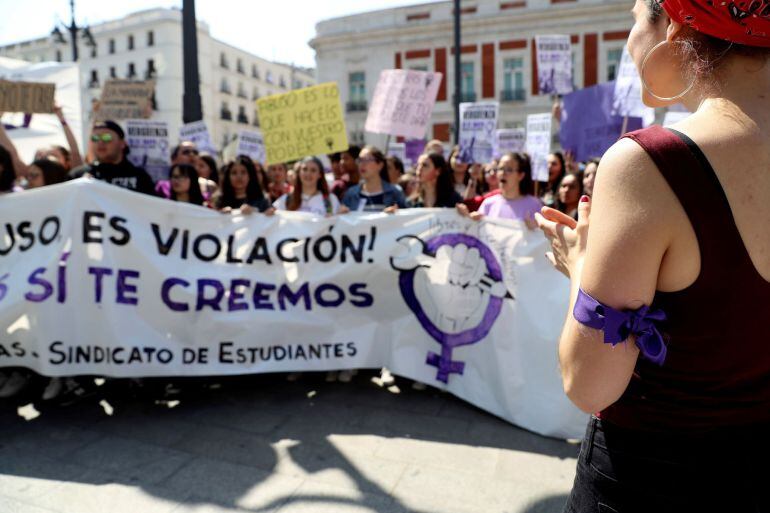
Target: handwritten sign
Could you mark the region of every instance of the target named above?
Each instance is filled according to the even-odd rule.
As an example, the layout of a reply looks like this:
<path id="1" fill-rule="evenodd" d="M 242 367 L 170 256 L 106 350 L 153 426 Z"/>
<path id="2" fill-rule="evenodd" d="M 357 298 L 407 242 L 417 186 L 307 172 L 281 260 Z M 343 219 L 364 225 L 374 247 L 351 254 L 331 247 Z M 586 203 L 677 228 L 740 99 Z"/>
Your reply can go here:
<path id="1" fill-rule="evenodd" d="M 570 35 L 542 35 L 536 37 L 536 49 L 538 72 L 539 94 L 566 94 L 572 92 L 572 74 L 573 76 Z"/>
<path id="2" fill-rule="evenodd" d="M 263 163 L 265 160 L 265 152 L 264 141 L 261 133 L 257 131 L 248 131 L 244 130 L 239 132 L 238 137 L 237 151 L 235 152 L 239 155 L 248 155 L 253 161 Z"/>
<path id="3" fill-rule="evenodd" d="M 111 120 L 138 119 L 145 119 L 151 117 L 151 100 L 155 86 L 154 81 L 135 81 L 111 79 L 105 83 L 96 117 L 96 121 Z"/>
<path id="4" fill-rule="evenodd" d="M 495 156 L 499 157 L 507 153 L 516 153 L 523 152 L 525 148 L 526 138 L 526 130 L 523 128 L 515 128 L 513 129 L 499 129 L 496 131 L 495 150 Z"/>
<path id="5" fill-rule="evenodd" d="M 420 139 L 424 137 L 432 114 L 438 91 L 443 75 L 439 73 L 410 70 L 382 70 L 377 84 L 364 128 L 369 132 L 401 136 Z"/>
<path id="6" fill-rule="evenodd" d="M 530 155 L 532 166 L 532 177 L 534 181 L 538 181 L 547 182 L 549 175 L 548 170 L 547 157 L 551 151 L 551 143 L 552 113 L 544 113 L 542 114 L 535 114 L 527 116 L 526 141 L 526 151 Z"/>
<path id="7" fill-rule="evenodd" d="M 347 150 L 349 146 L 337 83 L 325 83 L 287 93 L 261 98 L 256 101 L 266 150 L 267 162 L 273 164 L 295 160 L 311 155 L 327 154 Z"/>
<path id="8" fill-rule="evenodd" d="M 153 121 L 141 120 L 126 120 L 126 141 L 131 149 L 128 158 L 134 165 L 144 168 L 155 181 L 168 178 L 168 171 L 170 160 L 170 152 L 169 131 L 167 121 Z"/>
<path id="9" fill-rule="evenodd" d="M 213 144 L 206 123 L 202 120 L 182 125 L 179 130 L 179 138 L 180 142 L 188 141 L 194 143 L 199 150 L 214 154 L 217 153 L 216 149 Z"/>
<path id="10" fill-rule="evenodd" d="M 460 156 L 463 162 L 472 162 L 485 163 L 492 160 L 496 135 L 499 106 L 498 102 L 481 102 L 477 103 L 460 103 L 460 134 L 459 138 Z"/>
<path id="11" fill-rule="evenodd" d="M 54 105 L 54 98 L 56 86 L 52 83 L 44 83 L 12 81 L 0 80 L 0 112 L 46 113 L 52 113 Z"/>

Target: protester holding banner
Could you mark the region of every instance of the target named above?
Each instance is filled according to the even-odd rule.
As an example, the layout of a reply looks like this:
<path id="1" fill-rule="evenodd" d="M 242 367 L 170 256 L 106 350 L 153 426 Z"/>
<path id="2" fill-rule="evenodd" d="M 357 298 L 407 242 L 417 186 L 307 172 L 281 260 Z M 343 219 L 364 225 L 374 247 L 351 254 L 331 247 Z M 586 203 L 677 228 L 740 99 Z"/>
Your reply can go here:
<path id="1" fill-rule="evenodd" d="M 561 181 L 566 173 L 566 166 L 564 156 L 559 152 L 555 152 L 548 155 L 547 159 L 548 173 L 548 181 L 545 187 L 541 192 L 541 200 L 546 206 L 553 207 L 558 202 L 558 192 Z"/>
<path id="2" fill-rule="evenodd" d="M 638 0 L 632 12 L 635 20 L 627 45 L 643 82 L 645 105 L 659 107 L 681 102 L 694 114 L 668 128 L 655 125 L 628 134 L 604 153 L 591 198 L 580 199 L 578 222 L 550 208 L 538 220 L 553 247 L 547 258 L 571 281 L 570 307 L 559 345 L 559 360 L 566 393 L 585 412 L 593 412 L 580 453 L 574 487 L 566 508 L 567 512 L 635 511 L 768 512 L 770 437 L 770 353 L 767 349 L 767 314 L 770 310 L 770 153 L 770 20 L 761 5 L 687 0 Z"/>
<path id="3" fill-rule="evenodd" d="M 144 169 L 135 166 L 125 157 L 130 151 L 126 143 L 124 131 L 116 122 L 108 120 L 94 125 L 89 144 L 95 159 L 93 163 L 70 171 L 70 178 L 77 178 L 86 174 L 92 177 L 120 187 L 142 193 L 154 195 L 155 193 L 153 181 Z"/>
<path id="4" fill-rule="evenodd" d="M 323 171 L 323 165 L 317 157 L 308 157 L 301 161 L 300 171 L 296 176 L 291 193 L 284 194 L 272 204 L 278 210 L 284 210 L 308 212 L 321 216 L 330 216 L 340 212 L 340 203 L 336 196 L 330 193 Z M 343 212 L 348 211 L 344 208 Z"/>
<path id="5" fill-rule="evenodd" d="M 460 196 L 464 198 L 467 189 L 467 185 L 470 180 L 470 175 L 469 171 L 471 164 L 463 161 L 460 145 L 454 146 L 450 155 L 449 161 L 453 174 L 453 178 L 454 188 Z"/>
<path id="6" fill-rule="evenodd" d="M 189 203 L 200 206 L 205 206 L 205 200 L 200 188 L 197 171 L 192 165 L 186 164 L 175 164 L 170 167 L 169 177 L 171 188 L 169 199 L 180 202 Z"/>
<path id="7" fill-rule="evenodd" d="M 43 158 L 35 161 L 29 166 L 27 177 L 27 189 L 31 189 L 63 182 L 68 180 L 68 173 L 66 169 L 56 161 Z"/>
<path id="8" fill-rule="evenodd" d="M 179 164 L 183 164 L 192 166 L 196 166 L 198 160 L 199 152 L 195 144 L 190 141 L 183 141 L 172 149 L 170 157 L 172 166 Z M 160 197 L 170 198 L 171 192 L 171 183 L 167 180 L 159 180 L 156 186 L 156 192 Z"/>
<path id="9" fill-rule="evenodd" d="M 555 208 L 561 212 L 576 220 L 578 212 L 578 204 L 584 192 L 583 187 L 583 174 L 580 172 L 576 173 L 566 173 L 559 184 L 557 201 Z"/>
<path id="10" fill-rule="evenodd" d="M 498 218 L 524 221 L 531 230 L 535 228 L 534 214 L 538 212 L 542 206 L 540 200 L 534 196 L 534 185 L 531 174 L 531 167 L 528 160 L 521 153 L 506 153 L 499 161 L 497 177 L 501 187 L 499 193 L 487 196 L 481 204 L 477 212 L 469 211 L 466 204 L 458 205 L 458 213 L 479 220 L 484 217 Z"/>
<path id="11" fill-rule="evenodd" d="M 456 192 L 453 185 L 452 172 L 443 156 L 438 153 L 422 154 L 418 160 L 417 171 L 419 186 L 413 196 L 409 198 L 409 206 L 413 208 L 452 208 L 462 201 L 462 197 Z"/>
<path id="12" fill-rule="evenodd" d="M 343 198 L 343 204 L 352 211 L 379 212 L 394 207 L 404 209 L 407 205 L 403 192 L 388 181 L 386 160 L 384 154 L 378 149 L 372 146 L 367 146 L 361 151 L 358 161 L 361 183 L 353 186 L 348 189 Z"/>
<path id="13" fill-rule="evenodd" d="M 583 174 L 583 193 L 589 196 L 593 196 L 593 188 L 595 180 L 596 172 L 598 168 L 600 162 L 600 158 L 590 159 L 586 164 Z"/>
<path id="14" fill-rule="evenodd" d="M 274 211 L 259 182 L 254 164 L 249 157 L 242 155 L 224 166 L 222 175 L 222 187 L 213 200 L 214 207 L 226 213 L 239 209 L 245 214 L 252 213 L 254 210 L 271 215 Z"/>

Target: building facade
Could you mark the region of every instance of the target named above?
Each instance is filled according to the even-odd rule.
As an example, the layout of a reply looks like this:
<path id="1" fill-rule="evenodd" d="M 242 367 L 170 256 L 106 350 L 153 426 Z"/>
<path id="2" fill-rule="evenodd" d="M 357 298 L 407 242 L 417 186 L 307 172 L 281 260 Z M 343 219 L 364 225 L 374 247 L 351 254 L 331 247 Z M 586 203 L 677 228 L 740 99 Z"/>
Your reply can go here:
<path id="1" fill-rule="evenodd" d="M 177 9 L 158 8 L 134 13 L 123 18 L 90 26 L 94 46 L 82 38 L 78 43 L 83 105 L 90 107 L 91 101 L 100 97 L 103 85 L 110 78 L 144 80 L 155 79 L 155 111 L 152 118 L 168 122 L 173 143 L 181 125 L 184 89 L 183 74 L 182 12 Z M 198 52 L 201 98 L 204 117 L 215 145 L 220 148 L 236 137 L 239 131 L 259 126 L 255 103 L 257 98 L 315 84 L 315 71 L 266 60 L 212 38 L 207 23 L 198 21 Z M 51 36 L 0 47 L 0 55 L 32 62 L 54 61 L 67 62 L 72 60 L 70 43 L 56 43 Z M 88 119 L 90 112 L 84 112 L 84 120 Z"/>
<path id="2" fill-rule="evenodd" d="M 535 35 L 566 34 L 571 36 L 575 88 L 586 87 L 615 78 L 629 31 L 633 24 L 629 2 L 622 0 L 463 0 L 461 4 L 461 101 L 500 101 L 500 129 L 524 126 L 527 115 L 551 111 L 553 98 L 539 94 L 534 43 Z M 316 24 L 316 36 L 310 43 L 315 50 L 318 81 L 339 81 L 350 139 L 358 143 L 384 144 L 385 136 L 364 132 L 367 110 L 381 70 L 394 68 L 441 72 L 443 76 L 427 137 L 452 141 L 454 73 L 453 1 L 441 1 L 332 19 Z"/>

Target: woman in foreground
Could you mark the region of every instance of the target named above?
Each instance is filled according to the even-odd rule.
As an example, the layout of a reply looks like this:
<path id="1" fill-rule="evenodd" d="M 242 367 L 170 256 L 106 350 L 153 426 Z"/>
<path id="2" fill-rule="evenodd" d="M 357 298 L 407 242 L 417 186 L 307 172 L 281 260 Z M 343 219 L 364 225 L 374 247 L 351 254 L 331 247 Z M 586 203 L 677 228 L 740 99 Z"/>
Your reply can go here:
<path id="1" fill-rule="evenodd" d="M 770 312 L 770 66 L 770 14 L 761 2 L 751 3 L 637 0 L 628 46 L 644 83 L 644 102 L 651 107 L 683 102 L 694 115 L 668 129 L 655 126 L 632 133 L 613 146 L 601 160 L 592 199 L 581 198 L 577 223 L 555 210 L 544 208 L 538 223 L 552 242 L 551 262 L 571 279 L 570 310 L 560 339 L 559 356 L 565 391 L 578 407 L 593 414 L 580 454 L 574 487 L 565 510 L 569 512 L 631 511 L 770 512 L 770 437 L 770 352 L 766 318 Z"/>

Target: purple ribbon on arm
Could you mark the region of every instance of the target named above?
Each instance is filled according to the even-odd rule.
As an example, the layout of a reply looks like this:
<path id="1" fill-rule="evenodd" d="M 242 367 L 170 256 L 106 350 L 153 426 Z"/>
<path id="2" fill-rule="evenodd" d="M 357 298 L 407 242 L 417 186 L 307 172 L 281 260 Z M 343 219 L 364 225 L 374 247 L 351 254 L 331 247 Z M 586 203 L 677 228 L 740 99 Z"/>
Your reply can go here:
<path id="1" fill-rule="evenodd" d="M 655 323 L 666 321 L 666 314 L 661 310 L 650 310 L 649 306 L 645 305 L 635 310 L 620 311 L 599 302 L 581 289 L 579 289 L 578 296 L 573 311 L 573 317 L 581 324 L 604 332 L 604 342 L 615 345 L 628 339 L 630 335 L 636 336 L 636 343 L 643 357 L 658 365 L 663 365 L 666 355 L 666 348 L 663 338 Z"/>

